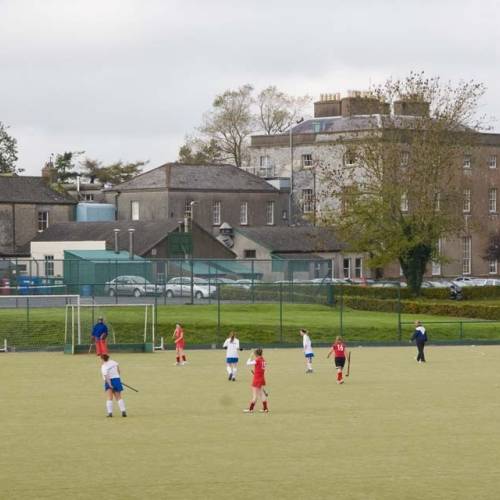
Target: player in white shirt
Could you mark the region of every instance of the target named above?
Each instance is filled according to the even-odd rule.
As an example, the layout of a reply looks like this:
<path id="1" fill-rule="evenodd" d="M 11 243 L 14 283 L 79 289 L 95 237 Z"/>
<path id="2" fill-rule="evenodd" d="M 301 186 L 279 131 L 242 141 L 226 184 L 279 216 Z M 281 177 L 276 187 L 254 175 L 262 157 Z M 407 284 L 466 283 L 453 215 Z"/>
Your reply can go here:
<path id="1" fill-rule="evenodd" d="M 222 347 L 226 350 L 226 368 L 228 375 L 228 381 L 236 381 L 237 366 L 239 359 L 239 355 L 240 345 L 239 341 L 235 336 L 235 332 L 231 332 L 229 337 L 225 340 Z"/>
<path id="2" fill-rule="evenodd" d="M 313 373 L 312 364 L 312 358 L 314 357 L 314 353 L 313 353 L 311 340 L 308 331 L 304 329 L 300 329 L 300 334 L 303 339 L 303 348 L 306 361 L 306 373 Z"/>
<path id="3" fill-rule="evenodd" d="M 100 356 L 102 360 L 101 372 L 104 382 L 104 387 L 106 394 L 106 402 L 107 416 L 112 418 L 113 402 L 113 397 L 114 397 L 121 411 L 122 417 L 127 417 L 125 403 L 121 396 L 123 389 L 122 383 L 120 377 L 120 370 L 117 362 L 109 358 L 109 355 L 104 354 Z"/>

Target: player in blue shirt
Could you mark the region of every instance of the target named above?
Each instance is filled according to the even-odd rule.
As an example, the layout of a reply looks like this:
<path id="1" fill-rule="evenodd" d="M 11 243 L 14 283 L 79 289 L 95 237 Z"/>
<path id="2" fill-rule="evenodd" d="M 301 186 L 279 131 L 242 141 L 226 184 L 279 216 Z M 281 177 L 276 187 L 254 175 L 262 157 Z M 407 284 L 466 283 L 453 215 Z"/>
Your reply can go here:
<path id="1" fill-rule="evenodd" d="M 104 321 L 103 317 L 98 317 L 98 323 L 95 324 L 92 331 L 92 338 L 95 344 L 96 348 L 96 352 L 97 356 L 104 354 L 108 354 L 107 340 L 108 333 L 108 329 Z"/>
<path id="2" fill-rule="evenodd" d="M 416 321 L 415 326 L 416 328 L 411 338 L 410 342 L 415 340 L 418 352 L 416 360 L 420 363 L 426 362 L 425 358 L 424 351 L 425 344 L 428 340 L 425 327 L 423 327 L 421 321 Z"/>

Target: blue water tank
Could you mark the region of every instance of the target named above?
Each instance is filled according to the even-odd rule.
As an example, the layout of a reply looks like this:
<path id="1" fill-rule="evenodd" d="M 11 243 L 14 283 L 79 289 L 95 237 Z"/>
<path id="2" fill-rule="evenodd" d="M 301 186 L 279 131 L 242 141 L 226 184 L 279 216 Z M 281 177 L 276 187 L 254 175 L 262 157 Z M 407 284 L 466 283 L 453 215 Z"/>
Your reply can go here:
<path id="1" fill-rule="evenodd" d="M 115 207 L 113 204 L 97 203 L 78 203 L 76 211 L 76 222 L 90 222 L 107 221 L 111 221 L 115 220 Z"/>

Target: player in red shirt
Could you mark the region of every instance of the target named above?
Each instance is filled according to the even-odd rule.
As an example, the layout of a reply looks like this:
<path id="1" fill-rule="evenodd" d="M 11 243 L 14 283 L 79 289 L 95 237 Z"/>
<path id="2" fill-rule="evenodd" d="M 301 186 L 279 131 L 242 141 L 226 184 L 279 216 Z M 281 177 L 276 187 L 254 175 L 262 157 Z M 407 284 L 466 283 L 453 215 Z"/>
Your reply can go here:
<path id="1" fill-rule="evenodd" d="M 184 331 L 182 325 L 179 323 L 177 323 L 172 338 L 174 339 L 176 350 L 176 361 L 175 365 L 177 366 L 181 364 L 184 365 L 186 364 L 186 357 L 184 353 L 185 342 L 184 335 Z"/>
<path id="2" fill-rule="evenodd" d="M 265 376 L 266 362 L 262 355 L 263 353 L 262 349 L 258 347 L 247 361 L 247 366 L 253 366 L 252 397 L 249 408 L 244 410 L 245 413 L 253 413 L 257 398 L 261 398 L 263 409 L 260 411 L 267 414 L 269 410 L 268 408 L 267 397 L 264 387 L 266 385 Z"/>
<path id="3" fill-rule="evenodd" d="M 344 383 L 343 374 L 343 370 L 345 363 L 347 352 L 346 344 L 344 342 L 341 336 L 337 336 L 335 342 L 332 347 L 327 356 L 328 359 L 334 353 L 335 364 L 337 371 L 337 383 L 340 384 Z"/>

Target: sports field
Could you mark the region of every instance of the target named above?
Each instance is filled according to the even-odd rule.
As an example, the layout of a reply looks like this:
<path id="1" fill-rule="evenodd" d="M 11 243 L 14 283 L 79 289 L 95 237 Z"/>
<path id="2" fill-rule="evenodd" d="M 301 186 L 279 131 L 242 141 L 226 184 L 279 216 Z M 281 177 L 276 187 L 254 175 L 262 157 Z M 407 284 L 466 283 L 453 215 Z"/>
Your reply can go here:
<path id="1" fill-rule="evenodd" d="M 98 360 L 92 355 L 68 356 L 50 353 L 12 353 L 0 355 L 0 420 L 1 426 L 0 465 L 1 499 L 171 498 L 176 499 L 422 499 L 498 499 L 500 488 L 498 457 L 500 445 L 500 347 L 428 347 L 428 364 L 414 362 L 414 348 L 353 348 L 351 376 L 343 386 L 336 385 L 333 367 L 325 358 L 326 349 L 316 349 L 315 374 L 305 376 L 301 349 L 265 350 L 271 414 L 242 414 L 249 398 L 250 372 L 242 365 L 238 382 L 227 382 L 223 351 L 188 351 L 189 366 L 173 367 L 173 352 L 115 355 L 122 368 L 123 380 L 140 388 L 140 393 L 125 392 L 129 417 L 106 419 Z"/>

